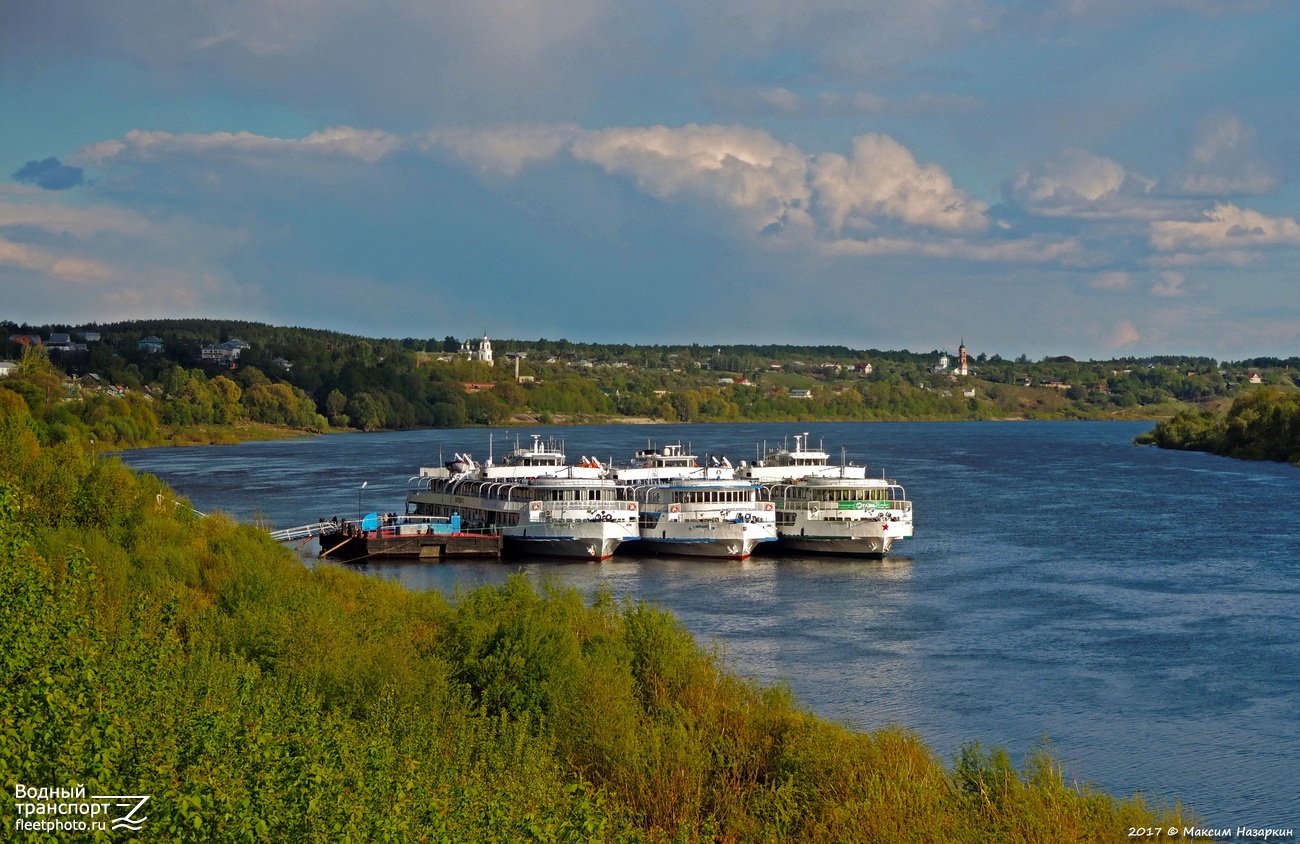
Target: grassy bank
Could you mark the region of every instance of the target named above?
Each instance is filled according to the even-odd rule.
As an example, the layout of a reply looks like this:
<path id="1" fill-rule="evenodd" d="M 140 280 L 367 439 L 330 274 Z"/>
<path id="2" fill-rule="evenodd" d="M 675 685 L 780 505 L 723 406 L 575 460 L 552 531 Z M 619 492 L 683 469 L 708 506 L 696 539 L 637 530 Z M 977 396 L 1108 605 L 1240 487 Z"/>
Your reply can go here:
<path id="1" fill-rule="evenodd" d="M 14 830 L 14 787 L 85 787 L 88 794 L 150 794 L 142 841 L 594 841 L 1023 842 L 1124 840 L 1129 827 L 1192 825 L 1190 815 L 1071 786 L 1047 753 L 1033 753 L 1023 771 L 1014 768 L 1005 752 L 968 744 L 950 766 L 905 729 L 858 733 L 818 719 L 799 707 L 786 690 L 738 679 L 666 612 L 632 601 L 532 585 L 521 577 L 455 597 L 415 592 L 331 566 L 311 572 L 257 530 L 157 503 L 173 496 L 157 480 L 89 455 L 80 443 L 43 444 L 21 400 L 0 403 L 0 723 L 0 772 L 7 793 L 0 822 Z"/>

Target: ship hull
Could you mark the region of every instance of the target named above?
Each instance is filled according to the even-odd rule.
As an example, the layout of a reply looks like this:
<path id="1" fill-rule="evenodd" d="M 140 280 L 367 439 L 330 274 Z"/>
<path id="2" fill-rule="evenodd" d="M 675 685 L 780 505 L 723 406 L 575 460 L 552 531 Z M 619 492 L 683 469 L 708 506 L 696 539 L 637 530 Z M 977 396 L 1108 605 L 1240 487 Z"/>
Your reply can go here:
<path id="1" fill-rule="evenodd" d="M 889 553 L 895 541 L 895 537 L 863 537 L 845 538 L 841 537 L 789 536 L 784 534 L 779 536 L 776 545 L 777 549 L 822 555 L 874 557 L 883 557 Z"/>
<path id="2" fill-rule="evenodd" d="M 598 537 L 514 537 L 508 535 L 504 537 L 504 551 L 511 556 L 529 556 L 559 559 L 591 561 L 601 561 L 609 559 L 625 540 L 620 538 Z"/>
<path id="3" fill-rule="evenodd" d="M 897 540 L 910 537 L 912 533 L 910 520 L 864 519 L 835 520 L 825 519 L 812 519 L 800 514 L 792 527 L 779 527 L 777 545 L 780 549 L 805 553 L 846 556 L 881 557 L 888 554 Z"/>
<path id="4" fill-rule="evenodd" d="M 648 553 L 740 560 L 748 558 L 759 544 L 775 541 L 776 535 L 773 523 L 668 522 L 653 528 L 643 529 L 637 549 Z"/>

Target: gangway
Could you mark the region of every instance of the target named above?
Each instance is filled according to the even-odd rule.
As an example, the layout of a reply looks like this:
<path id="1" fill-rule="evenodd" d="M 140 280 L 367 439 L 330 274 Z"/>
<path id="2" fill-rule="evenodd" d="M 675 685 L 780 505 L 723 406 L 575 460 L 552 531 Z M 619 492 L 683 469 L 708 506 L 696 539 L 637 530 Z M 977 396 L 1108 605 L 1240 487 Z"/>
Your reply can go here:
<path id="1" fill-rule="evenodd" d="M 276 530 L 269 532 L 270 537 L 276 541 L 285 542 L 308 539 L 328 533 L 337 531 L 339 527 L 337 523 L 325 521 L 318 521 L 309 524 Z"/>

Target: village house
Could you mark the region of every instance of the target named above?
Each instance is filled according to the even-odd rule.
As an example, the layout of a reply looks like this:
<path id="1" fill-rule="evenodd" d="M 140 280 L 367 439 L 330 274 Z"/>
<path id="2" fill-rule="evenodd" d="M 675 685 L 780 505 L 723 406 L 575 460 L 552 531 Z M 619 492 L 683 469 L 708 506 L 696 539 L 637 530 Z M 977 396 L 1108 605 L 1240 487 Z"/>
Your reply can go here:
<path id="1" fill-rule="evenodd" d="M 223 343 L 203 346 L 200 351 L 200 356 L 203 360 L 227 363 L 232 363 L 238 360 L 242 350 L 251 346 L 241 340 L 232 339 Z"/>

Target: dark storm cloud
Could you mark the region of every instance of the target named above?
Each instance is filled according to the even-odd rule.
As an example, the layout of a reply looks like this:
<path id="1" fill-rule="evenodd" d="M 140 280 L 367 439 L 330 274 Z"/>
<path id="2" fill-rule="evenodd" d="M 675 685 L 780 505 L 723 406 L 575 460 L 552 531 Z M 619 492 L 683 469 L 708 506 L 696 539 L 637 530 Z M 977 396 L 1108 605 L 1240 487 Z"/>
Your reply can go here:
<path id="1" fill-rule="evenodd" d="M 54 156 L 41 161 L 29 161 L 21 168 L 12 174 L 12 178 L 20 182 L 36 185 L 44 190 L 64 190 L 83 184 L 83 172 L 81 168 L 64 165 Z"/>

